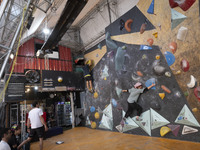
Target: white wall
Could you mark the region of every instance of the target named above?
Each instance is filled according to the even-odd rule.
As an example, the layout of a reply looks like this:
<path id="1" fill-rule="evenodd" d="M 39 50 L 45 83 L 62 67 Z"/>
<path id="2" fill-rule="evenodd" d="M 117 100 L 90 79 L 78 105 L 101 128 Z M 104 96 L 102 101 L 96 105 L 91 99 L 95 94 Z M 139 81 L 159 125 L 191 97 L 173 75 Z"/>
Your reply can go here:
<path id="1" fill-rule="evenodd" d="M 94 8 L 97 10 L 90 15 L 89 15 L 87 19 L 86 23 L 83 23 L 80 29 L 80 35 L 82 42 L 86 49 L 86 50 L 95 45 L 94 41 L 97 40 L 98 42 L 98 38 L 104 34 L 105 32 L 105 28 L 110 24 L 109 17 L 107 2 L 106 0 L 105 3 L 98 8 L 99 7 Z M 139 0 L 109 0 L 109 2 L 111 10 L 111 20 L 112 22 L 119 18 L 121 16 L 132 8 L 137 4 Z M 90 43 L 94 42 L 93 43 L 93 44 Z"/>

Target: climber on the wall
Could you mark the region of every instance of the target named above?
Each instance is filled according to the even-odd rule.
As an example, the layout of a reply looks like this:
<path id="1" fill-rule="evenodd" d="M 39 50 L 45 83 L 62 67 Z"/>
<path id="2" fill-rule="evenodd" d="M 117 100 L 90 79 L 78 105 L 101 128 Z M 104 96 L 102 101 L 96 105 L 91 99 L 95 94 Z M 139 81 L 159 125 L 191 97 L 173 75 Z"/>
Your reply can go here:
<path id="1" fill-rule="evenodd" d="M 134 85 L 134 87 L 128 90 L 122 90 L 122 92 L 129 92 L 130 94 L 127 100 L 128 104 L 128 109 L 123 119 L 122 120 L 121 124 L 123 124 L 126 118 L 127 118 L 131 115 L 134 110 L 137 110 L 137 113 L 136 120 L 139 121 L 139 117 L 141 114 L 143 109 L 142 108 L 137 102 L 139 97 L 141 93 L 145 93 L 144 92 L 149 90 L 152 87 L 156 85 L 154 83 L 148 87 L 144 88 L 143 89 L 142 83 L 138 82 Z"/>
<path id="2" fill-rule="evenodd" d="M 79 58 L 75 60 L 76 65 L 80 65 L 84 67 L 82 67 L 83 71 L 84 78 L 86 82 L 86 86 L 89 91 L 93 93 L 92 78 L 91 74 L 90 73 L 90 68 L 92 64 L 92 60 L 86 60 L 83 58 Z"/>

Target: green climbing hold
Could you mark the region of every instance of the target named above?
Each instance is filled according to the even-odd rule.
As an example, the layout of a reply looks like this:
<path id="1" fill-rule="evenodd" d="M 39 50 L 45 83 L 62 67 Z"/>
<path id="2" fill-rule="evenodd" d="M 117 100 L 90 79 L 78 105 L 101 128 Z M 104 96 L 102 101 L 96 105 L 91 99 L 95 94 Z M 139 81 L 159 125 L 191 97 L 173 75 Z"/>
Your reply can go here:
<path id="1" fill-rule="evenodd" d="M 190 94 L 186 91 L 185 93 L 184 91 L 184 95 L 187 96 Z"/>

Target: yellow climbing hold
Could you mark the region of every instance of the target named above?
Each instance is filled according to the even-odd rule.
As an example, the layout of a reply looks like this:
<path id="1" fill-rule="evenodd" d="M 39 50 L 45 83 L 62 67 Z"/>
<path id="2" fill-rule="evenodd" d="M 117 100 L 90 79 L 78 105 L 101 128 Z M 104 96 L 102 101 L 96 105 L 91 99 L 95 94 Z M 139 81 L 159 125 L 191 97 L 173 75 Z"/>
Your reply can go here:
<path id="1" fill-rule="evenodd" d="M 160 135 L 163 136 L 167 134 L 167 133 L 171 131 L 171 129 L 166 126 L 163 126 L 160 130 Z"/>
<path id="2" fill-rule="evenodd" d="M 95 99 L 98 98 L 98 93 L 96 92 L 95 91 L 94 96 Z"/>
<path id="3" fill-rule="evenodd" d="M 159 93 L 160 98 L 163 100 L 165 96 L 165 93 Z"/>
<path id="4" fill-rule="evenodd" d="M 156 59 L 159 60 L 160 59 L 160 55 L 156 55 Z"/>
<path id="5" fill-rule="evenodd" d="M 100 117 L 99 113 L 97 112 L 96 111 L 95 115 L 94 115 L 96 119 L 99 119 Z"/>
<path id="6" fill-rule="evenodd" d="M 105 80 L 107 80 L 106 76 L 104 79 Z"/>
<path id="7" fill-rule="evenodd" d="M 177 75 L 181 74 L 181 71 L 179 70 L 175 72 L 175 75 Z"/>
<path id="8" fill-rule="evenodd" d="M 192 110 L 193 112 L 197 112 L 199 110 L 197 108 L 193 108 Z"/>
<path id="9" fill-rule="evenodd" d="M 86 63 L 87 65 L 91 66 L 92 64 L 92 60 L 87 60 Z"/>
<path id="10" fill-rule="evenodd" d="M 96 122 L 93 121 L 91 124 L 91 128 L 95 129 L 96 127 Z"/>
<path id="11" fill-rule="evenodd" d="M 158 32 L 156 32 L 154 33 L 153 34 L 156 39 L 158 36 Z"/>

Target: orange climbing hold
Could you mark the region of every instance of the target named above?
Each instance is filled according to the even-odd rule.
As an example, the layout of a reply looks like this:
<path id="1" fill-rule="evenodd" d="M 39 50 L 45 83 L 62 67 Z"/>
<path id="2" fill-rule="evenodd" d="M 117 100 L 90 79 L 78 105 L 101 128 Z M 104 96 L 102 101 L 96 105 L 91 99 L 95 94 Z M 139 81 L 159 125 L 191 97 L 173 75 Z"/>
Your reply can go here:
<path id="1" fill-rule="evenodd" d="M 162 85 L 161 88 L 166 92 L 170 94 L 171 92 L 166 86 Z"/>
<path id="2" fill-rule="evenodd" d="M 138 71 L 137 70 L 137 75 L 141 77 L 143 76 L 142 72 Z"/>
<path id="3" fill-rule="evenodd" d="M 132 19 L 128 19 L 125 23 L 125 30 L 126 28 L 127 32 L 131 32 L 131 25 L 133 22 L 133 20 Z"/>
<path id="4" fill-rule="evenodd" d="M 169 45 L 169 47 L 173 54 L 176 52 L 177 48 L 177 43 L 175 42 L 171 42 Z"/>
<path id="5" fill-rule="evenodd" d="M 149 43 L 149 46 L 152 46 L 154 41 L 152 38 L 150 38 L 146 41 Z"/>

